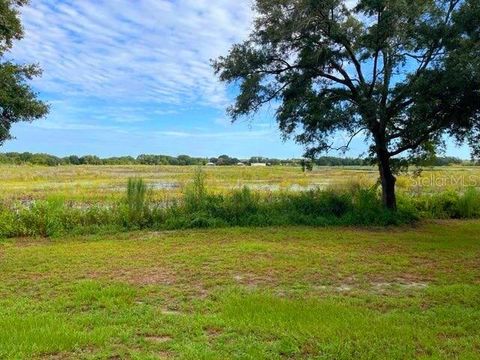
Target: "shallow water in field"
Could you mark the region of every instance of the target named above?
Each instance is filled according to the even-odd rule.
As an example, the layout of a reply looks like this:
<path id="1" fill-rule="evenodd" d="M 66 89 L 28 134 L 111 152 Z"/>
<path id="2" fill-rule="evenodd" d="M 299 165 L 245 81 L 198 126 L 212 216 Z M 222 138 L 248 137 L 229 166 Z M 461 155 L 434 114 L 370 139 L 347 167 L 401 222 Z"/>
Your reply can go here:
<path id="1" fill-rule="evenodd" d="M 182 189 L 191 182 L 198 167 L 180 166 L 135 166 L 63 166 L 53 167 L 31 166 L 0 166 L 0 175 L 2 186 L 0 193 L 0 201 L 45 199 L 51 197 L 56 197 L 69 201 L 84 203 L 98 203 L 120 199 L 125 191 L 128 179 L 134 177 L 142 178 L 149 185 L 158 201 L 165 193 L 172 198 L 181 196 Z M 206 188 L 212 192 L 224 192 L 246 186 L 253 191 L 264 192 L 290 191 L 299 192 L 353 184 L 369 187 L 375 184 L 378 178 L 378 171 L 373 167 L 320 167 L 311 172 L 303 173 L 300 168 L 277 166 L 267 168 L 229 167 L 203 168 Z M 412 173 L 398 176 L 397 186 L 399 190 L 415 193 L 434 193 L 446 190 L 461 191 L 473 186 L 480 187 L 480 167 L 457 166 L 424 169 L 420 178 L 414 177 Z"/>
<path id="2" fill-rule="evenodd" d="M 149 187 L 155 190 L 170 190 L 182 188 L 180 183 L 170 182 L 155 182 L 157 183 L 152 183 L 148 184 Z"/>

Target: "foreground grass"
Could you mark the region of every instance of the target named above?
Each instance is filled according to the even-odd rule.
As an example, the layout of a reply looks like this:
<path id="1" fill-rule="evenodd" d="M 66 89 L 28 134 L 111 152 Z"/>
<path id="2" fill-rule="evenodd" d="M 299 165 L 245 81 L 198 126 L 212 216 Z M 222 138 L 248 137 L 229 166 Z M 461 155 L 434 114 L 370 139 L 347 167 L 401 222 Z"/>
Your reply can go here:
<path id="1" fill-rule="evenodd" d="M 480 221 L 459 222 L 449 221 L 424 224 L 417 227 L 377 230 L 330 228 L 323 229 L 296 227 L 256 229 L 239 228 L 203 231 L 145 232 L 70 238 L 59 240 L 21 239 L 0 242 L 0 358 L 15 359 L 109 359 L 315 359 L 371 359 L 452 358 L 475 359 L 480 357 Z"/>

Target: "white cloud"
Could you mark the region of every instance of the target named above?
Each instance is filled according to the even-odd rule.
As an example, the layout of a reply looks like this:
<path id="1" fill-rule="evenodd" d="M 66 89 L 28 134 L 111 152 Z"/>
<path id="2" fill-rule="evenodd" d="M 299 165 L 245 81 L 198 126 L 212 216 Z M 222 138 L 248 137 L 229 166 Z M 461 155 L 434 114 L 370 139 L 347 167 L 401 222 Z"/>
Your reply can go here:
<path id="1" fill-rule="evenodd" d="M 40 91 L 59 95 L 73 101 L 77 99 L 95 99 L 175 105 L 188 104 L 223 107 L 227 101 L 226 89 L 216 80 L 208 61 L 225 53 L 232 44 L 246 37 L 252 20 L 251 7 L 249 1 L 221 0 L 92 0 L 70 1 L 36 0 L 22 10 L 26 36 L 15 48 L 12 56 L 17 60 L 29 62 L 39 62 L 44 70 L 44 77 L 35 84 Z"/>
<path id="2" fill-rule="evenodd" d="M 99 131 L 119 131 L 120 129 L 116 127 L 91 124 L 71 122 L 59 122 L 48 120 L 44 120 L 36 122 L 31 126 L 42 129 L 51 130 L 87 130 L 92 131 L 90 130 Z"/>
<path id="3" fill-rule="evenodd" d="M 214 123 L 223 127 L 231 127 L 233 124 L 231 119 L 226 117 L 220 117 L 216 119 L 215 118 Z"/>
<path id="4" fill-rule="evenodd" d="M 265 130 L 257 131 L 252 130 L 250 131 L 222 132 L 193 132 L 171 131 L 158 131 L 154 133 L 154 135 L 161 136 L 185 138 L 189 138 L 208 139 L 212 138 L 235 139 L 243 138 L 264 137 L 273 136 L 277 137 L 276 134 L 271 131 L 263 131 Z"/>

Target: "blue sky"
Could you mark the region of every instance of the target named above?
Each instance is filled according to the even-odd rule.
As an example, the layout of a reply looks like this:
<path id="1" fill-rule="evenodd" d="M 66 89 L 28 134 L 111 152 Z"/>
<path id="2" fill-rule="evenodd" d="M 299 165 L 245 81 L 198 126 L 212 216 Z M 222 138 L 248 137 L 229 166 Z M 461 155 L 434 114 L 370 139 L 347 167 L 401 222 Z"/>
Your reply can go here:
<path id="1" fill-rule="evenodd" d="M 283 142 L 277 129 L 272 108 L 267 108 L 252 120 L 231 124 L 225 113 L 226 106 L 232 101 L 233 91 L 217 81 L 210 66 L 210 59 L 226 54 L 232 44 L 246 38 L 253 16 L 249 0 L 34 0 L 22 11 L 26 38 L 17 44 L 10 56 L 18 62 L 38 62 L 44 70 L 43 78 L 34 80 L 33 85 L 43 98 L 51 104 L 51 112 L 46 119 L 30 124 L 16 124 L 12 130 L 16 139 L 4 145 L 3 151 L 20 151 L 43 152 L 59 155 L 80 154 L 94 154 L 102 156 L 133 155 L 144 153 L 203 156 L 216 156 L 225 153 L 236 157 L 264 156 L 286 158 L 301 156 L 303 149 L 290 141 Z M 446 153 L 467 158 L 469 149 L 450 146 Z M 365 147 L 359 139 L 352 145 L 351 156 L 361 155 Z"/>

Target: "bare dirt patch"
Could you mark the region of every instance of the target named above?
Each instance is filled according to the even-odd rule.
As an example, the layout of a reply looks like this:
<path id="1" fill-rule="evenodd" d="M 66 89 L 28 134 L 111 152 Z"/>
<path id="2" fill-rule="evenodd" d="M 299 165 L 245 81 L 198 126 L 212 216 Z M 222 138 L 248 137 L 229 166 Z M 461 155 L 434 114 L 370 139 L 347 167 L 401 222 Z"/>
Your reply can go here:
<path id="1" fill-rule="evenodd" d="M 123 278 L 123 280 L 129 283 L 137 285 L 170 285 L 175 283 L 176 279 L 174 274 L 164 269 L 158 268 L 150 269 L 143 271 L 134 270 L 130 272 L 127 272 Z"/>
<path id="2" fill-rule="evenodd" d="M 173 357 L 172 353 L 165 351 L 159 351 L 161 352 L 157 352 L 156 355 L 157 355 L 159 359 L 172 359 Z"/>
<path id="3" fill-rule="evenodd" d="M 98 272 L 89 272 L 86 277 L 96 279 L 102 278 L 116 281 L 125 282 L 134 285 L 146 286 L 147 285 L 174 285 L 177 281 L 175 274 L 172 271 L 159 267 L 154 268 L 138 269 L 111 269 L 110 271 Z"/>
<path id="4" fill-rule="evenodd" d="M 396 287 L 398 287 L 406 289 L 423 289 L 428 287 L 428 283 L 422 282 L 408 282 L 401 280 L 397 281 L 389 282 L 374 282 L 371 284 L 374 289 L 379 289 L 379 290 L 391 288 Z"/>
<path id="5" fill-rule="evenodd" d="M 209 340 L 213 340 L 221 335 L 223 331 L 220 327 L 211 326 L 207 326 L 209 327 L 204 328 L 204 330 L 209 339 Z"/>
<path id="6" fill-rule="evenodd" d="M 269 271 L 263 274 L 247 273 L 237 274 L 233 275 L 233 280 L 237 283 L 246 287 L 250 289 L 254 289 L 260 286 L 269 286 L 277 284 L 277 277 L 274 271 Z"/>
<path id="7" fill-rule="evenodd" d="M 181 312 L 177 310 L 172 308 L 167 307 L 160 310 L 163 315 L 174 316 L 179 316 L 183 314 Z"/>
<path id="8" fill-rule="evenodd" d="M 144 339 L 150 342 L 157 343 L 165 343 L 173 340 L 173 338 L 171 336 L 165 335 L 160 336 L 156 335 L 148 335 L 144 337 Z"/>

